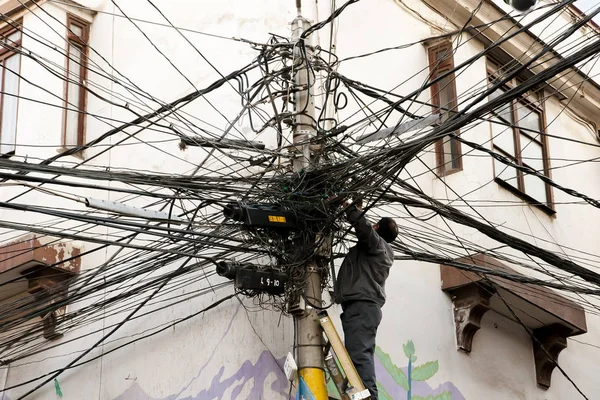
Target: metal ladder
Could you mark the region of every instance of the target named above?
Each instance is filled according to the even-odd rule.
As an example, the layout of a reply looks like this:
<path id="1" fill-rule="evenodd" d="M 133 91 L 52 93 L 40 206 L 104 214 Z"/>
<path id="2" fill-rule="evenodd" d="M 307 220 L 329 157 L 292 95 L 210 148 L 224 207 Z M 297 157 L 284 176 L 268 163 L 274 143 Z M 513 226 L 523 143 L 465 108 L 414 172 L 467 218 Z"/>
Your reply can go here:
<path id="1" fill-rule="evenodd" d="M 370 392 L 365 387 L 357 372 L 355 367 L 351 360 L 349 355 L 332 322 L 326 311 L 320 311 L 318 315 L 323 332 L 327 339 L 325 347 L 325 365 L 331 378 L 343 399 L 341 400 L 355 400 L 370 399 Z M 338 363 L 342 370 L 338 369 Z M 341 373 L 344 372 L 345 376 Z"/>

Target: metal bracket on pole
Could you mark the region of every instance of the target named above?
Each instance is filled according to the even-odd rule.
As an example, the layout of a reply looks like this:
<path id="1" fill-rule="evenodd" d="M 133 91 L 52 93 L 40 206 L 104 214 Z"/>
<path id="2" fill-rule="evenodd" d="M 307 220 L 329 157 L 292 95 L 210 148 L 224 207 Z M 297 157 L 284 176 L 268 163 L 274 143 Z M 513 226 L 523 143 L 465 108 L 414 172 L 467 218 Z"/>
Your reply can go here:
<path id="1" fill-rule="evenodd" d="M 98 209 L 115 213 L 143 218 L 151 220 L 168 221 L 168 222 L 180 224 L 188 222 L 178 217 L 165 212 L 140 208 L 131 206 L 125 204 L 103 199 L 86 198 L 85 201 L 87 207 Z"/>
<path id="2" fill-rule="evenodd" d="M 363 144 L 377 140 L 383 139 L 393 135 L 399 135 L 407 132 L 419 130 L 431 126 L 435 126 L 441 124 L 441 118 L 439 114 L 435 114 L 423 118 L 402 123 L 395 127 L 380 129 L 379 131 L 363 135 L 356 139 L 356 144 Z"/>

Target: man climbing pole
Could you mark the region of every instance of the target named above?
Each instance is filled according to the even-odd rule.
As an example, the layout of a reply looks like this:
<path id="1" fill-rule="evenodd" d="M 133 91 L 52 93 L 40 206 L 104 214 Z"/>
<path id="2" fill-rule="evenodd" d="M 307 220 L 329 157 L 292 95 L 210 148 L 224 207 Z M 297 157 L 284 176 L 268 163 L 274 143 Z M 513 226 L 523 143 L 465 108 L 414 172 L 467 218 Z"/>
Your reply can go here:
<path id="1" fill-rule="evenodd" d="M 372 400 L 378 400 L 378 393 L 376 383 L 374 359 L 376 333 L 382 317 L 381 307 L 385 304 L 385 283 L 394 260 L 393 250 L 390 245 L 395 239 L 398 233 L 397 225 L 393 219 L 386 217 L 382 218 L 375 225 L 371 225 L 367 220 L 362 210 L 356 205 L 350 205 L 346 201 L 344 205 L 348 220 L 354 227 L 358 241 L 356 245 L 350 248 L 341 266 L 335 288 L 335 302 L 341 304 L 343 311 L 341 318 L 345 339 L 345 346 L 366 388 L 370 391 Z"/>

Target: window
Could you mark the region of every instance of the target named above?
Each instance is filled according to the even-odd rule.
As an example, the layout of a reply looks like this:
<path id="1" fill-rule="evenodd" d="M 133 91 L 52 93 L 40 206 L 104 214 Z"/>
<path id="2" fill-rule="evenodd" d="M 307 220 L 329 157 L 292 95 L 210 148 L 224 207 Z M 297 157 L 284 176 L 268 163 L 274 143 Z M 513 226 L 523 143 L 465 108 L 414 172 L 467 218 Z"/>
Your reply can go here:
<path id="1" fill-rule="evenodd" d="M 443 123 L 447 119 L 457 110 L 456 88 L 454 73 L 451 73 L 440 80 L 431 86 L 431 95 L 434 112 L 440 114 Z M 462 170 L 461 146 L 459 141 L 450 137 L 446 137 L 436 142 L 435 148 L 438 172 L 441 176 Z M 445 42 L 428 48 L 429 53 L 430 75 L 432 80 L 454 68 L 452 43 Z M 459 134 L 458 130 L 455 134 Z"/>
<path id="2" fill-rule="evenodd" d="M 544 135 L 544 111 L 540 99 L 536 93 L 529 93 L 505 105 L 504 105 L 492 113 L 490 118 L 492 135 L 493 150 L 512 160 L 515 164 L 527 166 L 549 177 L 549 161 L 546 137 Z M 496 181 L 526 199 L 552 213 L 551 187 L 536 176 L 521 172 L 494 159 L 494 172 Z M 491 84 L 502 74 L 496 63 L 488 61 L 488 79 Z M 491 93 L 490 99 L 494 99 L 500 96 L 512 87 L 519 84 L 516 79 Z"/>
<path id="3" fill-rule="evenodd" d="M 87 71 L 87 44 L 89 37 L 89 24 L 81 20 L 69 15 L 67 19 L 67 39 L 68 43 L 67 50 L 67 60 L 66 75 L 67 81 L 65 97 L 65 107 L 63 141 L 63 145 L 68 148 L 84 145 L 84 138 L 86 99 L 85 83 Z"/>
<path id="4" fill-rule="evenodd" d="M 22 35 L 21 30 L 11 29 L 0 34 L 0 39 L 2 42 L 0 49 L 0 82 L 1 86 L 0 107 L 0 156 L 9 156 L 15 153 L 16 146 L 17 120 L 17 115 L 19 88 L 19 80 L 21 56 L 20 53 Z"/>

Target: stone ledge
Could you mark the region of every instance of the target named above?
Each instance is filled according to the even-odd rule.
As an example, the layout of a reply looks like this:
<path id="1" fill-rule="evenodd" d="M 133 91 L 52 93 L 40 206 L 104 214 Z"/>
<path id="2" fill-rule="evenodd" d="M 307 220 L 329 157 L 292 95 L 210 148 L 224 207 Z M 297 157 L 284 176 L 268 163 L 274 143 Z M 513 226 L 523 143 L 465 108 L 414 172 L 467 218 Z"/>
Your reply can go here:
<path id="1" fill-rule="evenodd" d="M 79 273 L 82 260 L 78 257 L 81 252 L 81 248 L 70 243 L 64 242 L 58 242 L 53 238 L 41 238 L 34 234 L 28 234 L 16 240 L 0 246 L 0 253 L 2 256 L 0 259 L 0 273 L 24 266 L 31 267 L 38 265 L 45 266 L 51 266 L 73 274 Z"/>
<path id="2" fill-rule="evenodd" d="M 502 292 L 502 298 L 508 298 L 519 318 L 533 333 L 532 341 L 537 383 L 540 388 L 549 389 L 551 382 L 551 376 L 560 352 L 567 347 L 567 337 L 587 333 L 585 310 L 578 304 L 550 289 L 536 285 L 514 282 L 502 277 L 490 275 L 485 279 L 476 273 L 462 270 L 442 264 L 440 268 L 443 291 L 449 294 L 452 300 L 456 334 L 457 348 L 467 353 L 471 352 L 473 337 L 480 328 L 480 321 L 484 314 L 490 310 L 497 312 L 512 320 L 516 320 L 506 307 L 503 301 L 499 301 L 498 292 Z M 496 271 L 501 271 L 516 275 L 523 275 L 496 260 L 481 253 L 471 257 L 455 260 L 458 262 Z"/>

